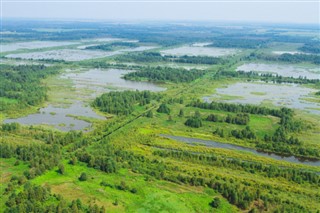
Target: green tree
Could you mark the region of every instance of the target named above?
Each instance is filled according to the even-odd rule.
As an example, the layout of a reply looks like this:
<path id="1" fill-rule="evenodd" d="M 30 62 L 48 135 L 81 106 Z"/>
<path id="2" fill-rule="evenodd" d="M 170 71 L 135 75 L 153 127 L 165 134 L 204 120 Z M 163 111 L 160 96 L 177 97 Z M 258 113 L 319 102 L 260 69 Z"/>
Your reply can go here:
<path id="1" fill-rule="evenodd" d="M 210 206 L 214 208 L 218 208 L 220 206 L 221 202 L 219 198 L 217 197 L 215 197 L 210 204 Z"/>
<path id="2" fill-rule="evenodd" d="M 60 174 L 64 174 L 65 172 L 65 168 L 63 164 L 59 164 L 58 167 L 58 171 Z"/>
<path id="3" fill-rule="evenodd" d="M 87 174 L 84 172 L 82 172 L 79 178 L 80 181 L 86 181 L 87 179 Z"/>

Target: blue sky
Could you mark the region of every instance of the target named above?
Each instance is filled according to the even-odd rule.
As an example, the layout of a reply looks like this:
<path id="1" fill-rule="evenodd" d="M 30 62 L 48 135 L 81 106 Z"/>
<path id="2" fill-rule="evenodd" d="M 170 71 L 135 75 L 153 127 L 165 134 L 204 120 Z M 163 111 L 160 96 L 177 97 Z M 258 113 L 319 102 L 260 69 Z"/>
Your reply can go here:
<path id="1" fill-rule="evenodd" d="M 62 0 L 32 0 L 34 1 L 21 0 L 17 1 L 13 0 L 3 0 L 2 5 L 2 17 L 27 18 L 73 19 L 91 19 L 114 20 L 180 20 L 211 21 L 238 21 L 261 22 L 296 23 L 320 23 L 320 1 L 288 1 L 284 0 L 280 1 L 264 0 L 252 1 L 226 0 L 230 2 L 217 1 L 213 2 L 179 1 L 172 2 L 168 1 L 164 2 L 152 0 L 141 2 L 130 0 L 119 2 L 104 2 L 101 0 L 93 2 L 89 1 L 78 1 L 70 0 L 66 2 Z"/>

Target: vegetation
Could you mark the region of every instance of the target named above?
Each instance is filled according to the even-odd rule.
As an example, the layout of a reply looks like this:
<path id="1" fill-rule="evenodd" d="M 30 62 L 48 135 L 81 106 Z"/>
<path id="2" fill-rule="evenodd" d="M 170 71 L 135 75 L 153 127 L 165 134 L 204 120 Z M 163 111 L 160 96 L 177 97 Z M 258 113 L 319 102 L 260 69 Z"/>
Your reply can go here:
<path id="1" fill-rule="evenodd" d="M 252 58 L 261 59 L 268 61 L 278 61 L 283 62 L 296 63 L 309 62 L 315 64 L 320 64 L 320 57 L 319 55 L 305 54 L 292 54 L 286 53 L 279 55 L 274 55 L 260 54 L 256 54 L 252 53 L 250 57 Z"/>
<path id="2" fill-rule="evenodd" d="M 20 60 L 1 58 L 5 61 L 0 66 L 0 92 L 1 120 L 7 119 L 9 112 L 28 114 L 27 107 L 40 108 L 45 101 L 55 107 L 65 107 L 80 100 L 93 107 L 96 112 L 108 117 L 104 120 L 85 119 L 93 125 L 91 131 L 59 131 L 53 128 L 2 122 L 0 126 L 0 212 L 189 212 L 316 212 L 320 209 L 319 202 L 320 177 L 319 172 L 320 146 L 318 142 L 319 116 L 286 107 L 276 107 L 266 103 L 259 105 L 229 103 L 218 100 L 208 103 L 199 100 L 216 89 L 231 82 L 260 80 L 277 83 L 293 83 L 319 90 L 319 79 L 293 78 L 274 75 L 231 71 L 243 60 L 259 60 L 282 61 L 289 63 L 301 63 L 302 67 L 318 61 L 317 55 L 266 55 L 275 44 L 312 52 L 312 36 L 293 36 L 292 31 L 305 32 L 289 25 L 287 29 L 264 26 L 258 34 L 255 27 L 249 26 L 244 29 L 187 25 L 152 25 L 144 26 L 73 22 L 71 32 L 68 24 L 56 23 L 55 27 L 62 25 L 61 32 L 41 32 L 36 30 L 44 23 L 28 21 L 28 24 L 18 22 L 12 25 L 4 23 L 3 30 L 15 33 L 1 35 L 1 42 L 12 42 L 34 40 L 54 40 L 99 38 L 107 35 L 156 44 L 163 48 L 174 45 L 189 45 L 196 42 L 213 42 L 209 46 L 244 49 L 233 56 L 220 58 L 205 56 L 162 56 L 157 50 L 125 53 L 102 59 L 91 59 L 78 62 L 68 62 L 52 60 Z M 64 70 L 76 75 L 84 69 L 94 68 L 134 70 L 123 79 L 162 82 L 166 90 L 160 93 L 145 91 L 114 91 L 105 93 L 91 100 L 91 95 L 100 92 L 100 88 L 118 89 L 109 85 L 95 85 L 92 90 L 79 86 L 77 81 L 66 80 L 53 85 L 57 78 L 45 79 Z M 140 43 L 120 42 L 106 43 L 86 40 L 85 45 L 95 44 L 87 49 L 112 50 L 137 47 Z M 173 63 L 197 68 L 193 69 L 167 67 Z M 11 62 L 25 62 L 45 65 L 7 65 Z M 242 151 L 225 147 L 236 147 L 242 150 L 254 149 L 258 152 Z M 318 92 L 311 92 L 310 97 L 317 101 Z M 58 103 L 51 97 L 61 95 Z M 269 157 L 257 151 L 272 153 Z M 29 53 L 25 48 L 16 52 Z M 173 139 L 179 136 L 185 139 L 180 141 Z M 280 159 L 280 155 L 293 157 Z M 59 114 L 49 113 L 54 118 Z M 47 49 L 61 49 L 61 46 Z M 76 48 L 76 44 L 66 48 Z M 204 139 L 197 141 L 189 138 Z"/>
<path id="3" fill-rule="evenodd" d="M 156 99 L 160 98 L 160 96 L 156 94 L 154 94 L 148 91 L 144 91 L 140 92 L 136 91 L 125 91 L 123 92 L 114 92 L 106 93 L 98 97 L 94 100 L 93 105 L 94 107 L 98 107 L 101 111 L 106 112 L 111 114 L 122 115 L 127 115 L 133 112 L 134 108 L 134 106 L 138 104 L 141 106 L 143 106 L 147 104 L 150 104 L 152 99 Z"/>
<path id="4" fill-rule="evenodd" d="M 96 50 L 111 51 L 115 50 L 115 49 L 120 47 L 121 48 L 126 47 L 130 48 L 139 47 L 139 45 L 137 43 L 133 42 L 114 42 L 110 43 L 104 44 L 92 46 L 88 46 L 84 49 L 92 50 Z"/>
<path id="5" fill-rule="evenodd" d="M 139 62 L 143 63 L 162 62 L 174 62 L 178 63 L 197 64 L 207 64 L 211 65 L 218 64 L 222 64 L 226 63 L 226 60 L 222 59 L 223 58 L 204 56 L 189 56 L 187 55 L 181 56 L 161 55 L 160 53 L 156 52 L 143 52 L 141 53 L 132 53 L 124 55 L 117 56 L 115 60 L 122 62 Z"/>
<path id="6" fill-rule="evenodd" d="M 46 87 L 40 84 L 40 80 L 45 78 L 50 75 L 57 74 L 59 69 L 56 67 L 46 67 L 43 65 L 22 65 L 14 66 L 10 65 L 0 64 L 0 111 L 11 109 L 12 107 L 19 108 L 24 108 L 28 106 L 33 106 L 37 105 L 41 103 L 47 99 Z"/>
<path id="7" fill-rule="evenodd" d="M 124 75 L 124 79 L 128 80 L 132 80 L 147 79 L 150 81 L 157 82 L 168 82 L 166 81 L 178 83 L 179 82 L 190 82 L 195 80 L 198 78 L 203 76 L 206 72 L 207 71 L 195 69 L 188 70 L 180 68 L 161 67 L 157 66 L 159 67 L 148 67 L 138 71 L 129 73 Z"/>

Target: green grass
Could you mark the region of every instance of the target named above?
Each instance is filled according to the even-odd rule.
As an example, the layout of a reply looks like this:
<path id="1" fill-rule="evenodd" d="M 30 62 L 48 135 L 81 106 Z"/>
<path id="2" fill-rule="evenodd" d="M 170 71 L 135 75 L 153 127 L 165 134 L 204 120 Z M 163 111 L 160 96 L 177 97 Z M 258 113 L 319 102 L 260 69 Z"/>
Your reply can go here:
<path id="1" fill-rule="evenodd" d="M 8 104 L 17 104 L 18 102 L 18 100 L 4 97 L 0 97 L 0 102 Z"/>
<path id="2" fill-rule="evenodd" d="M 64 162 L 65 170 L 65 174 L 61 175 L 55 170 L 50 171 L 39 177 L 35 178 L 32 182 L 37 184 L 50 186 L 53 193 L 61 194 L 68 200 L 79 198 L 87 203 L 102 205 L 106 207 L 107 211 L 116 212 L 122 212 L 125 210 L 131 212 L 208 212 L 213 211 L 209 205 L 214 196 L 220 196 L 211 190 L 200 187 L 196 187 L 181 185 L 159 180 L 148 180 L 145 176 L 133 173 L 126 169 L 121 169 L 117 174 L 107 174 L 88 167 L 81 163 L 74 165 L 70 165 Z M 222 204 L 218 212 L 236 212 L 236 208 L 231 205 L 222 198 Z M 137 188 L 137 193 L 133 193 L 129 191 L 124 191 L 117 188 L 121 181 L 124 181 L 130 189 Z M 78 178 L 82 172 L 86 172 L 88 176 L 88 181 L 79 181 Z M 110 186 L 100 186 L 101 181 L 107 182 Z M 118 205 L 113 204 L 117 199 Z"/>

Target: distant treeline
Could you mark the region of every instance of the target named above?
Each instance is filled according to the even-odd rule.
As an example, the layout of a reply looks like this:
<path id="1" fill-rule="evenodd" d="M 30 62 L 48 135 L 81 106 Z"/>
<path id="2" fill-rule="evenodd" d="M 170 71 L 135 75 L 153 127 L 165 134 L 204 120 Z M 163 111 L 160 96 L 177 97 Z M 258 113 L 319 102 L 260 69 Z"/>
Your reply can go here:
<path id="1" fill-rule="evenodd" d="M 262 54 L 258 54 L 252 53 L 248 59 L 260 59 L 270 61 L 276 61 L 285 62 L 296 63 L 309 62 L 315 64 L 320 64 L 320 55 L 304 54 L 292 54 L 286 53 L 279 55 Z"/>
<path id="2" fill-rule="evenodd" d="M 309 53 L 318 54 L 320 54 L 320 41 L 312 41 L 314 42 L 309 42 L 304 44 L 304 46 L 300 47 L 299 50 Z"/>
<path id="3" fill-rule="evenodd" d="M 161 55 L 160 53 L 156 52 L 143 52 L 141 53 L 131 53 L 124 55 L 120 55 L 116 57 L 116 61 L 117 60 L 121 62 L 143 62 L 141 63 L 150 62 L 175 62 L 179 63 L 200 64 L 207 64 L 211 65 L 216 64 L 222 64 L 226 63 L 226 60 L 221 58 L 216 57 L 204 56 L 186 56 L 188 55 L 181 56 Z"/>
<path id="4" fill-rule="evenodd" d="M 265 82 L 281 83 L 285 83 L 306 84 L 318 84 L 320 81 L 319 79 L 308 79 L 304 76 L 300 76 L 299 78 L 289 77 L 285 77 L 277 74 L 265 73 L 261 73 L 252 71 L 248 72 L 242 71 L 229 71 L 221 70 L 223 71 L 218 71 L 214 76 L 214 78 L 218 79 L 222 77 L 244 78 L 253 79 L 258 79 Z"/>
<path id="5" fill-rule="evenodd" d="M 127 47 L 131 48 L 138 47 L 140 46 L 136 43 L 134 42 L 114 42 L 110 43 L 104 44 L 92 46 L 88 46 L 84 49 L 92 50 L 96 50 L 111 51 L 115 50 L 115 48 L 120 47 Z"/>

